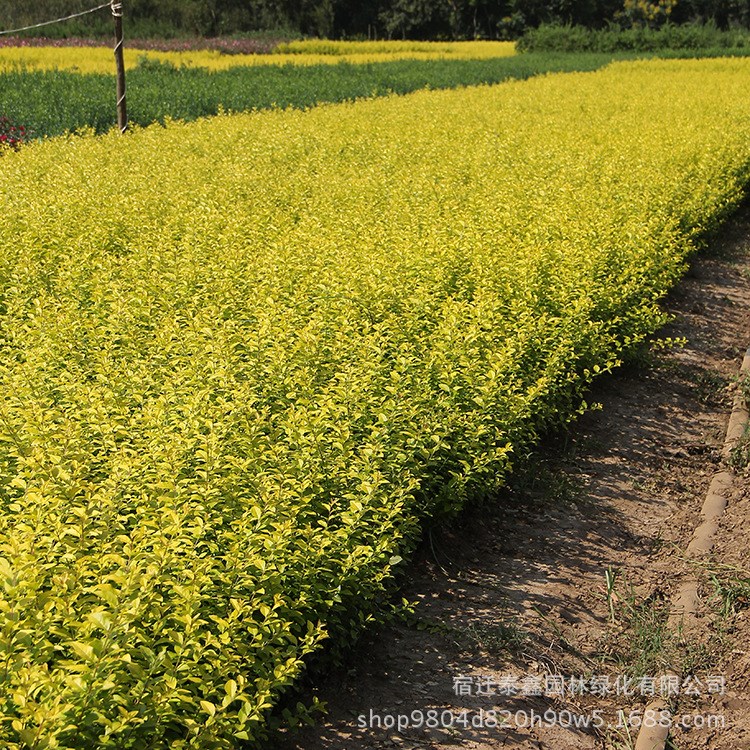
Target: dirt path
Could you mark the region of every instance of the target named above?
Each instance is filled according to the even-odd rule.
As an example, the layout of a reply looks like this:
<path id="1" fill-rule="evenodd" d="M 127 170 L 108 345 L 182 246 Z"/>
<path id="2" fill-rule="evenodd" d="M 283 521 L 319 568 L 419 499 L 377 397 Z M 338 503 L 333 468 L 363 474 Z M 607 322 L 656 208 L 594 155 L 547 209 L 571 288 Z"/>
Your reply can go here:
<path id="1" fill-rule="evenodd" d="M 351 664 L 326 679 L 314 692 L 330 709 L 320 725 L 277 744 L 284 750 L 341 750 L 395 748 L 509 748 L 567 750 L 630 748 L 651 690 L 671 686 L 663 671 L 676 663 L 694 680 L 682 685 L 678 710 L 690 724 L 724 721 L 724 727 L 674 729 L 673 746 L 681 750 L 750 748 L 750 579 L 750 506 L 749 483 L 743 480 L 718 533 L 716 550 L 702 572 L 705 609 L 701 636 L 686 643 L 666 626 L 668 605 L 679 574 L 691 568 L 681 557 L 695 527 L 711 476 L 717 469 L 737 374 L 750 334 L 750 210 L 745 210 L 694 266 L 666 304 L 675 318 L 662 335 L 687 338 L 686 347 L 649 355 L 643 366 L 626 368 L 598 384 L 592 395 L 604 408 L 585 415 L 560 445 L 546 447 L 543 457 L 534 459 L 523 485 L 512 488 L 502 503 L 467 513 L 454 527 L 434 536 L 412 569 L 413 578 L 403 595 L 419 603 L 414 614 L 368 638 Z M 587 720 L 590 726 L 569 726 Z"/>

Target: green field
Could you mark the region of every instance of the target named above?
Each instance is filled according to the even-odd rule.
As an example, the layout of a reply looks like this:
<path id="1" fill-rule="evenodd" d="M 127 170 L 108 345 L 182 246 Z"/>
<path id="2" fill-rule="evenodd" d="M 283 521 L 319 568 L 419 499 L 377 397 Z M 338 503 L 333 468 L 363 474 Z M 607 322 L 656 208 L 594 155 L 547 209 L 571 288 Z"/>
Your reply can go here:
<path id="1" fill-rule="evenodd" d="M 513 78 L 525 78 L 550 71 L 595 69 L 612 59 L 609 55 L 528 55 L 519 57 L 479 60 L 403 61 L 354 65 L 345 63 L 299 67 L 290 65 L 241 68 L 212 72 L 202 69 L 176 68 L 167 64 L 149 63 L 127 73 L 129 121 L 140 126 L 163 121 L 167 118 L 189 120 L 216 114 L 220 109 L 237 112 L 276 107 L 306 108 L 322 102 L 337 102 L 394 93 L 403 94 L 422 88 L 436 89 L 483 83 L 494 83 Z M 91 74 L 82 75 L 63 71 L 20 71 L 0 73 L 0 112 L 31 130 L 37 137 L 54 135 L 89 127 L 104 133 L 116 124 L 114 101 L 115 75 Z"/>
<path id="2" fill-rule="evenodd" d="M 334 65 L 237 67 L 222 71 L 210 71 L 200 68 L 175 67 L 167 63 L 146 62 L 128 73 L 128 113 L 131 124 L 143 126 L 169 119 L 192 120 L 225 111 L 238 112 L 272 108 L 307 108 L 326 101 L 330 103 L 412 92 L 423 88 L 440 89 L 521 79 L 552 72 L 595 70 L 617 59 L 634 58 L 636 53 L 591 53 L 569 54 L 552 52 L 482 60 L 408 60 L 362 64 L 339 63 Z M 63 71 L 0 71 L 0 111 L 13 122 L 25 126 L 33 139 L 91 128 L 100 134 L 115 126 L 114 75 L 85 74 Z M 661 56 L 692 57 L 697 53 L 674 51 Z M 701 53 L 707 57 L 715 56 L 715 52 L 708 50 Z"/>

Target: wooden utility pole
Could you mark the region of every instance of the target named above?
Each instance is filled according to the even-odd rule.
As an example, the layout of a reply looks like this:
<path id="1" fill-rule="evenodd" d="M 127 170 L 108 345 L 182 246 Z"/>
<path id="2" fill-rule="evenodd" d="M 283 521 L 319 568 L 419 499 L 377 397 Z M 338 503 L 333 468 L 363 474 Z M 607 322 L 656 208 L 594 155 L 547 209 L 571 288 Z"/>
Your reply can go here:
<path id="1" fill-rule="evenodd" d="M 123 53 L 123 19 L 122 0 L 111 0 L 111 9 L 114 20 L 115 34 L 115 43 L 114 52 L 116 64 L 117 86 L 117 112 L 118 126 L 121 133 L 125 133 L 127 126 L 127 118 L 125 84 L 125 73 Z"/>

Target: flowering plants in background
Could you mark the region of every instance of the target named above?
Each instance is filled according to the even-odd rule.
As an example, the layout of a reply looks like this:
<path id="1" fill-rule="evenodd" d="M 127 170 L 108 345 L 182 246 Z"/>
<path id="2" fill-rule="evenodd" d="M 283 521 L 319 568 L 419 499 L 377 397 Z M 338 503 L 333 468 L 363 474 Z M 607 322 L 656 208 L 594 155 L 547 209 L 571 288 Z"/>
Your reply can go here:
<path id="1" fill-rule="evenodd" d="M 269 54 L 281 42 L 286 42 L 289 38 L 267 39 L 236 37 L 225 37 L 203 38 L 192 38 L 162 39 L 131 39 L 128 44 L 132 49 L 162 51 L 185 51 L 212 50 L 227 54 Z M 112 45 L 109 39 L 102 39 L 71 37 L 59 39 L 52 39 L 44 37 L 21 37 L 10 36 L 0 39 L 0 48 L 5 47 L 108 47 Z"/>
<path id="2" fill-rule="evenodd" d="M 16 125 L 6 116 L 0 115 L 0 149 L 7 147 L 16 148 L 22 143 L 27 142 L 31 133 L 22 125 Z"/>

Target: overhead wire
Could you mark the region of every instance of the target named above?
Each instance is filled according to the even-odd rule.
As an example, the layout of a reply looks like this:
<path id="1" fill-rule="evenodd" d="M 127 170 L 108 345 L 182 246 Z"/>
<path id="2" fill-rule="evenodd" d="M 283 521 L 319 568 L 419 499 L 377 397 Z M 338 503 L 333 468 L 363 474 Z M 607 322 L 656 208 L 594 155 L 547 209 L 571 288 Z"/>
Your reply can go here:
<path id="1" fill-rule="evenodd" d="M 114 5 L 110 2 L 106 2 L 96 7 L 55 19 L 14 29 L 0 31 L 0 36 L 13 34 L 42 27 L 69 20 L 95 12 Z M 117 3 L 119 12 L 121 12 L 121 3 Z"/>

